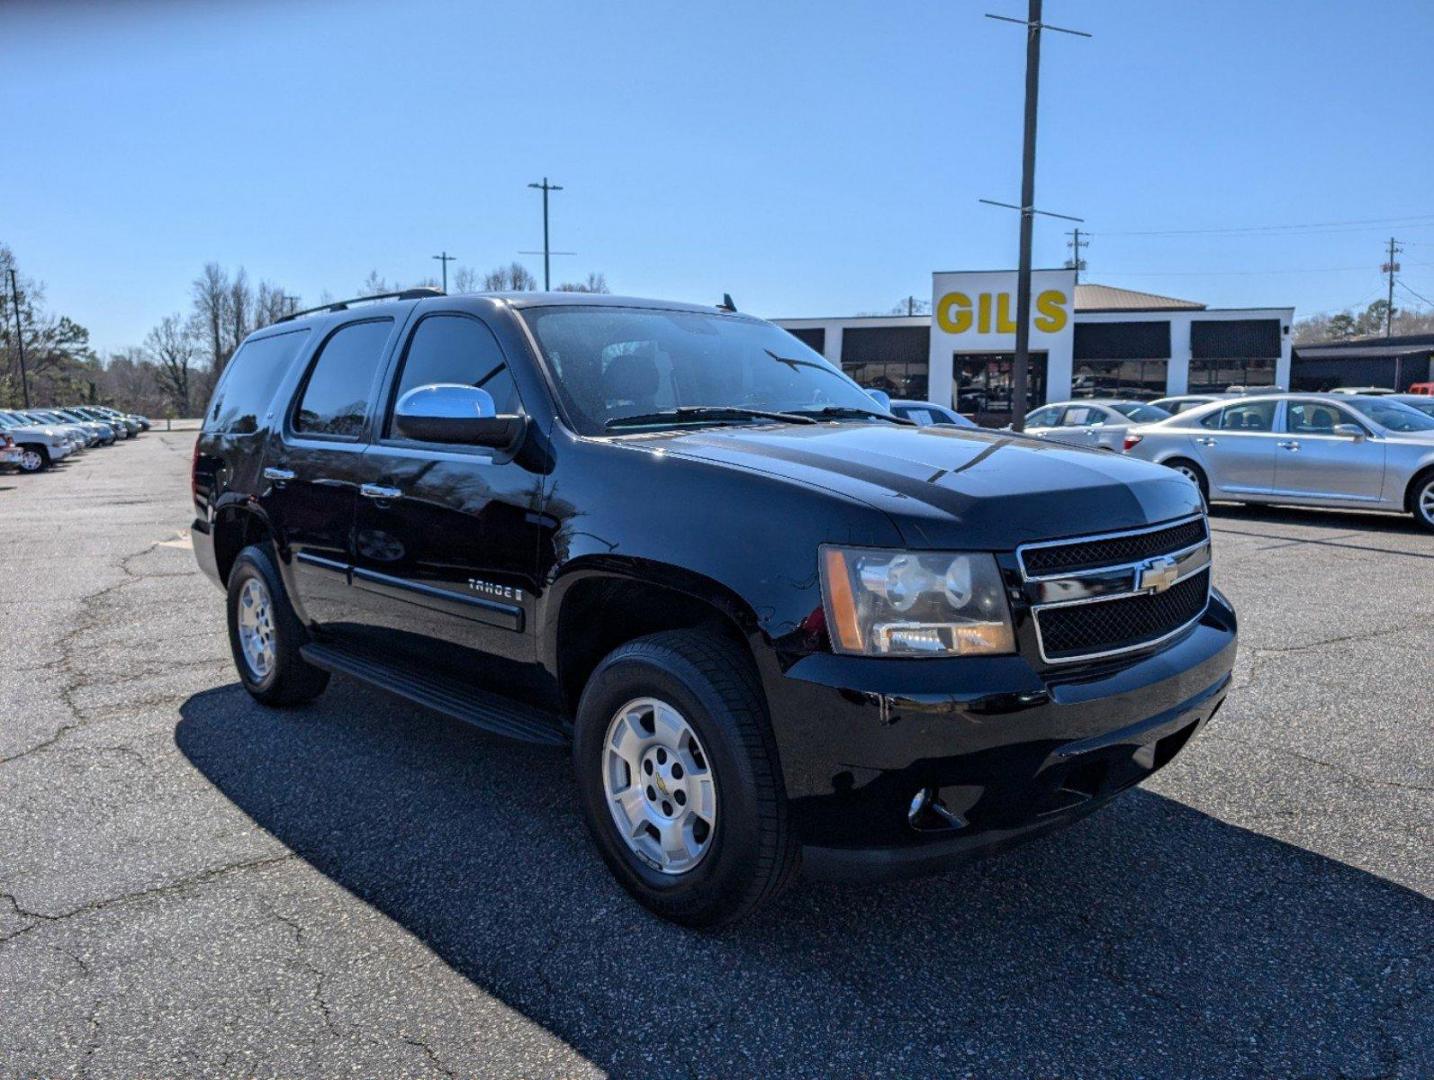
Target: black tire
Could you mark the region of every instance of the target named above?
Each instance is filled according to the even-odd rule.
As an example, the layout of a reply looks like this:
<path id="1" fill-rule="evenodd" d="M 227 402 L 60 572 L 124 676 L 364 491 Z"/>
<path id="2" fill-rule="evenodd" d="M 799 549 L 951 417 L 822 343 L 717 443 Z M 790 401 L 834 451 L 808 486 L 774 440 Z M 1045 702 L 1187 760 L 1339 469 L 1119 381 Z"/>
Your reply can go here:
<path id="1" fill-rule="evenodd" d="M 294 705 L 312 700 L 325 690 L 330 674 L 302 660 L 299 649 L 308 639 L 308 634 L 293 609 L 269 550 L 263 546 L 251 545 L 244 548 L 237 557 L 229 574 L 227 609 L 230 644 L 236 669 L 245 688 L 257 701 L 270 706 Z M 239 605 L 245 582 L 256 579 L 268 594 L 272 614 L 269 623 L 273 662 L 263 674 L 257 674 L 246 657 L 239 633 Z"/>
<path id="2" fill-rule="evenodd" d="M 1208 507 L 1209 501 L 1209 486 L 1208 479 L 1204 471 L 1196 462 L 1183 458 L 1173 458 L 1164 462 L 1165 466 L 1189 475 L 1197 484 L 1203 501 Z"/>
<path id="3" fill-rule="evenodd" d="M 799 862 L 799 846 L 788 819 L 786 795 L 761 689 L 751 662 L 742 650 L 715 634 L 698 631 L 670 631 L 634 640 L 613 651 L 599 664 L 586 685 L 577 712 L 573 751 L 580 800 L 594 841 L 612 873 L 635 899 L 659 916 L 687 926 L 712 927 L 739 920 L 775 897 L 788 885 Z M 694 730 L 707 755 L 716 781 L 718 810 L 710 848 L 694 868 L 679 874 L 667 874 L 639 859 L 620 834 L 607 803 L 602 772 L 609 724 L 624 704 L 641 697 L 654 697 L 674 706 Z"/>
<path id="4" fill-rule="evenodd" d="M 1410 485 L 1407 504 L 1417 524 L 1428 531 L 1434 531 L 1434 468 L 1416 476 Z"/>
<path id="5" fill-rule="evenodd" d="M 52 466 L 52 461 L 47 448 L 41 444 L 22 444 L 21 449 L 25 453 L 17 467 L 24 473 L 36 473 L 44 471 Z M 33 463 L 38 459 L 38 464 Z"/>

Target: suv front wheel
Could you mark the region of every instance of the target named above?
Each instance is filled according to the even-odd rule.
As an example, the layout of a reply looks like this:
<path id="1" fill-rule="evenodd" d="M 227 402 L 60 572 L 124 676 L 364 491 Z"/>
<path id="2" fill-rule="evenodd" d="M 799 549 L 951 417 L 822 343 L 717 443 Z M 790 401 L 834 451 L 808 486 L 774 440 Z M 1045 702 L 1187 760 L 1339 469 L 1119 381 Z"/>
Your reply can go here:
<path id="1" fill-rule="evenodd" d="M 573 749 L 579 792 L 589 829 L 609 869 L 636 899 L 658 915 L 689 926 L 714 926 L 741 918 L 777 895 L 787 885 L 798 860 L 797 844 L 788 822 L 785 794 L 758 681 L 749 657 L 718 635 L 696 631 L 672 631 L 639 638 L 616 649 L 599 664 L 584 690 L 577 713 Z"/>
<path id="2" fill-rule="evenodd" d="M 278 706 L 303 703 L 319 695 L 327 686 L 330 674 L 305 662 L 298 651 L 308 636 L 289 601 L 280 576 L 266 547 L 251 544 L 238 554 L 227 581 L 229 637 L 235 665 L 245 689 L 262 704 Z"/>

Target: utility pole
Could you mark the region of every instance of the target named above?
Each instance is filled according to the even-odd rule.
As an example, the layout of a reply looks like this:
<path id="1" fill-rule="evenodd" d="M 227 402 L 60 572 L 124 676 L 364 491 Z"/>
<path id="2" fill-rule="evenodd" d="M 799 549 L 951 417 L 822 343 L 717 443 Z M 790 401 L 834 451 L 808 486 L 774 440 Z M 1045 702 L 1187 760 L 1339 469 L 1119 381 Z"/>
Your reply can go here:
<path id="1" fill-rule="evenodd" d="M 1399 263 L 1395 261 L 1395 256 L 1403 250 L 1397 246 L 1396 238 L 1391 237 L 1389 241 L 1388 260 L 1381 268 L 1388 276 L 1388 296 L 1386 318 L 1386 339 L 1392 335 L 1393 296 L 1395 280 L 1394 276 L 1401 268 Z"/>
<path id="2" fill-rule="evenodd" d="M 288 314 L 293 315 L 297 310 L 297 303 L 299 298 L 294 295 L 282 294 L 281 299 L 288 305 Z"/>
<path id="3" fill-rule="evenodd" d="M 24 408 L 28 410 L 30 406 L 30 400 L 24 350 L 23 331 L 21 320 L 16 272 L 12 266 L 8 271 L 12 290 L 12 298 L 16 332 L 16 340 L 22 384 L 22 393 Z"/>
<path id="4" fill-rule="evenodd" d="M 558 185 L 550 184 L 546 175 L 540 183 L 530 183 L 528 187 L 542 190 L 543 223 L 544 287 L 545 291 L 551 291 L 550 276 L 549 214 L 549 192 L 564 190 Z"/>
<path id="5" fill-rule="evenodd" d="M 1085 260 L 1081 256 L 1081 248 L 1089 246 L 1088 232 L 1086 239 L 1082 239 L 1081 230 L 1077 227 L 1067 234 L 1073 238 L 1066 243 L 1068 247 L 1073 249 L 1073 259 L 1066 261 L 1066 266 L 1075 270 L 1074 282 L 1078 285 L 1080 272 L 1086 268 Z"/>
<path id="6" fill-rule="evenodd" d="M 448 291 L 447 280 L 447 264 L 451 261 L 456 261 L 456 257 L 450 255 L 445 251 L 441 254 L 432 256 L 433 259 L 442 261 L 442 281 L 443 293 L 446 295 Z"/>
<path id="7" fill-rule="evenodd" d="M 1034 214 L 1041 213 L 1076 221 L 1081 219 L 1036 210 L 1034 206 L 1034 186 L 1041 30 L 1047 29 L 1089 38 L 1088 33 L 1042 24 L 1042 0 L 1028 0 L 1028 16 L 1026 20 L 987 14 L 988 18 L 1025 25 L 1027 32 L 1027 41 L 1023 135 L 1023 162 L 1020 206 L 1020 221 L 1015 350 L 1012 368 L 1012 430 L 1022 431 L 1028 404 L 1028 387 L 1033 219 Z"/>

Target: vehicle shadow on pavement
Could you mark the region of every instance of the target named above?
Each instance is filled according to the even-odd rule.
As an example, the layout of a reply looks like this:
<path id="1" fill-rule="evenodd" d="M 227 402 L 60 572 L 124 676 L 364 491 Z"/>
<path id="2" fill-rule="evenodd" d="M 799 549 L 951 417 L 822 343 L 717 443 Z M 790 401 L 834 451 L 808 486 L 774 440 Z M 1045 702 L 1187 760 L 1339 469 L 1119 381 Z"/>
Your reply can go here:
<path id="1" fill-rule="evenodd" d="M 1420 526 L 1410 514 L 1376 513 L 1363 511 L 1254 504 L 1217 503 L 1210 506 L 1213 527 L 1218 532 L 1221 525 L 1245 522 L 1253 525 L 1264 523 L 1321 527 L 1335 532 L 1358 531 L 1429 538 L 1431 534 Z"/>
<path id="2" fill-rule="evenodd" d="M 254 704 L 237 684 L 198 693 L 183 704 L 175 738 L 181 751 L 224 795 L 309 864 L 407 929 L 462 975 L 617 1075 L 938 1074 L 966 1071 L 1006 1075 L 1144 1074 L 1429 1075 L 1434 1069 L 1429 1010 L 1434 902 L 1373 875 L 1222 821 L 1140 789 L 1065 833 L 935 879 L 863 888 L 802 885 L 755 918 L 716 934 L 693 933 L 649 917 L 612 881 L 588 841 L 575 805 L 567 753 L 505 742 L 336 678 L 325 696 L 303 710 L 271 711 Z"/>

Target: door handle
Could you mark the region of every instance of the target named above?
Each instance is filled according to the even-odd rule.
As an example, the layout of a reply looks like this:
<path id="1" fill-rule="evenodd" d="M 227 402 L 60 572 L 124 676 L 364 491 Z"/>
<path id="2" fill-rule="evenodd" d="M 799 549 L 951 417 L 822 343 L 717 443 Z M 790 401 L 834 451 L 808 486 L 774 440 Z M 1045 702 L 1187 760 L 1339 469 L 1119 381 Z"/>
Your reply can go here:
<path id="1" fill-rule="evenodd" d="M 1206 436 L 1207 437 L 1197 437 L 1195 440 L 1198 445 L 1202 445 L 1208 447 L 1216 445 L 1217 441 L 1215 438 Z"/>
<path id="2" fill-rule="evenodd" d="M 1292 451 L 1298 451 L 1300 447 L 1300 443 L 1297 441 L 1290 440 L 1292 441 L 1282 441 L 1277 444 L 1281 449 Z"/>
<path id="3" fill-rule="evenodd" d="M 265 479 L 277 482 L 289 481 L 295 479 L 296 475 L 294 471 L 288 469 L 273 467 L 265 467 L 263 470 L 263 475 Z"/>
<path id="4" fill-rule="evenodd" d="M 361 495 L 368 498 L 380 500 L 400 499 L 403 494 L 400 489 L 372 484 L 364 483 L 359 490 Z"/>

